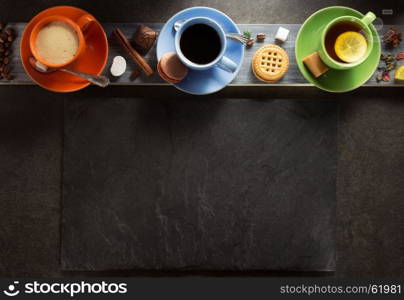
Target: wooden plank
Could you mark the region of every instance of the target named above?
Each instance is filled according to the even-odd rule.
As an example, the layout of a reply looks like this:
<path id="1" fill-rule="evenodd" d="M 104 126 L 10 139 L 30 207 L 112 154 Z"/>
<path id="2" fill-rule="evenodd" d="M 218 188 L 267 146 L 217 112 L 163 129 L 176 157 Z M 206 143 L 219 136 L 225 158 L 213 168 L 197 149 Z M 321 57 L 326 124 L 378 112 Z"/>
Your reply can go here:
<path id="1" fill-rule="evenodd" d="M 277 28 L 280 26 L 290 29 L 290 33 L 288 39 L 282 46 L 288 53 L 290 60 L 290 67 L 287 73 L 281 81 L 271 84 L 257 80 L 250 70 L 251 59 L 254 53 L 263 43 L 255 43 L 250 49 L 246 49 L 245 56 L 241 70 L 234 80 L 230 85 L 233 86 L 311 86 L 301 74 L 297 66 L 294 53 L 294 45 L 300 24 L 238 24 L 241 30 L 249 29 L 255 34 L 263 31 L 267 36 L 265 43 L 275 43 L 274 38 Z M 16 28 L 18 32 L 18 37 L 13 46 L 12 62 L 14 79 L 11 81 L 0 80 L 0 85 L 32 85 L 34 84 L 24 70 L 18 53 L 18 49 L 23 31 L 27 23 L 11 23 L 10 25 Z M 129 79 L 131 74 L 137 67 L 128 59 L 128 67 L 126 72 L 120 78 L 111 78 L 111 85 L 168 85 L 156 73 L 149 77 L 143 74 L 134 80 Z M 106 69 L 104 70 L 104 74 L 109 76 L 108 68 L 113 56 L 120 55 L 126 55 L 117 44 L 111 34 L 114 29 L 118 27 L 130 38 L 138 25 L 134 23 L 107 23 L 103 25 L 109 39 L 110 45 L 109 62 Z M 376 83 L 375 75 L 364 86 L 403 87 L 404 85 L 396 83 L 393 81 Z M 156 51 L 155 45 L 145 57 L 145 58 L 155 70 L 156 64 Z M 399 48 L 392 50 L 385 50 L 385 52 L 392 53 L 396 53 L 404 51 L 404 43 L 402 43 Z M 163 24 L 146 24 L 157 31 L 161 30 Z M 404 25 L 394 25 L 402 32 L 404 32 Z M 390 25 L 385 25 L 386 29 Z"/>

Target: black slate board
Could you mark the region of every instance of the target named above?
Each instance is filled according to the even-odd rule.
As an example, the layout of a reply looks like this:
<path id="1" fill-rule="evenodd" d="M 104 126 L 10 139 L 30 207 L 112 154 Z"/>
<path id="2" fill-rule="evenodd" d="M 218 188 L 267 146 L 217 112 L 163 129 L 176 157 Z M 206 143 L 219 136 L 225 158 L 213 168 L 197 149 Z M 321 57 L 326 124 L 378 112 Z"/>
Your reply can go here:
<path id="1" fill-rule="evenodd" d="M 189 99 L 144 99 L 140 98 L 100 99 L 70 99 L 65 101 L 64 177 L 63 184 L 62 268 L 66 270 L 107 270 L 116 269 L 155 270 L 286 270 L 333 271 L 335 267 L 336 152 L 337 104 L 325 101 L 298 101 L 286 100 L 256 101 L 241 99 L 203 99 L 190 96 Z"/>

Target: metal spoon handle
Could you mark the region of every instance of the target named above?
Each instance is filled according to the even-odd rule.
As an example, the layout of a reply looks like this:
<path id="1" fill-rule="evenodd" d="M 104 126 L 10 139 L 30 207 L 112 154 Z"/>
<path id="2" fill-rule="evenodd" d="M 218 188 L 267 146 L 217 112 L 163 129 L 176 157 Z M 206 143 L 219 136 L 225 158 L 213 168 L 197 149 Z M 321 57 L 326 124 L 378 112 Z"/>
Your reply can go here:
<path id="1" fill-rule="evenodd" d="M 243 44 L 246 44 L 248 42 L 249 38 L 244 35 L 236 33 L 228 33 L 227 32 L 226 37 L 237 42 L 239 42 Z"/>
<path id="2" fill-rule="evenodd" d="M 70 70 L 66 69 L 59 69 L 59 71 L 62 71 L 79 77 L 83 78 L 87 80 L 93 84 L 101 87 L 105 87 L 109 85 L 110 81 L 108 80 L 110 79 L 105 76 L 99 75 L 93 75 L 75 71 Z"/>
<path id="3" fill-rule="evenodd" d="M 244 44 L 246 43 L 245 41 L 239 38 L 234 36 L 227 35 L 225 36 L 231 40 Z"/>

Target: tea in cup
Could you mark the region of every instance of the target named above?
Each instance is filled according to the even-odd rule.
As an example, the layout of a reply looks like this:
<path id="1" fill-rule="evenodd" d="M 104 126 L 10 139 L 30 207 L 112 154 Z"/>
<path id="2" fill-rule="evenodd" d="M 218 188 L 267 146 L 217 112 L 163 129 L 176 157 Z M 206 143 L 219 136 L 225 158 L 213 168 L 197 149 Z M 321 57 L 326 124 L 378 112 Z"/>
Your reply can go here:
<path id="1" fill-rule="evenodd" d="M 350 69 L 360 64 L 367 59 L 373 47 L 373 37 L 368 25 L 370 25 L 376 17 L 372 12 L 369 12 L 361 19 L 351 16 L 343 16 L 335 19 L 326 25 L 322 32 L 320 48 L 318 52 L 321 59 L 329 68 L 343 70 Z"/>

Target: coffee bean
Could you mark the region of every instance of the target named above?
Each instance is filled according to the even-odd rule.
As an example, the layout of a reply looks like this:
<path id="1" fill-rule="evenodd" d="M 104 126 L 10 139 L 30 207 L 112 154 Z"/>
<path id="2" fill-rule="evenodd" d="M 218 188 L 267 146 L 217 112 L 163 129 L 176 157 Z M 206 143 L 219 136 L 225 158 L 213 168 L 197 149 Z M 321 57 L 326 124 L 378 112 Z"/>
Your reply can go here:
<path id="1" fill-rule="evenodd" d="M 3 69 L 2 73 L 5 74 L 9 74 L 11 70 L 11 67 L 7 65 L 8 66 L 4 66 Z"/>
<path id="2" fill-rule="evenodd" d="M 0 43 L 4 43 L 7 42 L 8 37 L 7 34 L 3 33 L 1 33 L 0 36 Z"/>
<path id="3" fill-rule="evenodd" d="M 11 35 L 15 35 L 15 31 L 10 27 L 9 27 L 5 29 L 5 33 L 10 36 Z"/>
<path id="4" fill-rule="evenodd" d="M 5 74 L 4 78 L 9 81 L 13 79 L 15 77 L 10 74 Z"/>
<path id="5" fill-rule="evenodd" d="M 257 35 L 257 41 L 261 42 L 265 40 L 266 36 L 264 33 L 260 33 L 258 34 Z"/>
<path id="6" fill-rule="evenodd" d="M 247 47 L 251 47 L 254 43 L 254 39 L 249 39 L 249 40 L 246 45 Z"/>
<path id="7" fill-rule="evenodd" d="M 16 33 L 14 29 L 10 27 L 6 27 L 6 24 L 0 22 L 0 79 L 12 80 L 15 77 L 10 74 L 11 70 L 10 63 L 12 62 L 10 57 L 12 53 L 11 46 L 16 37 Z"/>

